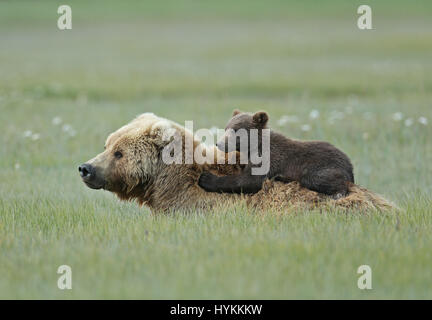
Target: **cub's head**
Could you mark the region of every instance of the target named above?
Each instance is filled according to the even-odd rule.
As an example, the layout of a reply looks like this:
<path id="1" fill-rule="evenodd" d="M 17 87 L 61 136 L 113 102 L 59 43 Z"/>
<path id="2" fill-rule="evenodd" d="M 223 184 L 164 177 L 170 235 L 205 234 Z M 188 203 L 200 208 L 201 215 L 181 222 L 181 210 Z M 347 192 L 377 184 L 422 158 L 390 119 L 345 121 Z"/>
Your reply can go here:
<path id="1" fill-rule="evenodd" d="M 110 135 L 107 139 L 105 145 L 105 151 L 83 164 L 78 168 L 81 177 L 83 181 L 89 188 L 96 189 L 104 189 L 116 193 L 120 198 L 125 199 L 137 197 L 157 175 L 163 165 L 161 158 L 161 153 L 163 149 L 169 142 L 164 140 L 164 134 L 169 130 L 179 130 L 183 134 L 182 128 L 178 125 L 171 121 L 158 117 L 151 113 L 146 113 L 141 115 L 131 122 Z"/>
<path id="2" fill-rule="evenodd" d="M 268 114 L 264 111 L 260 111 L 253 114 L 249 113 L 242 112 L 238 110 L 234 110 L 232 118 L 229 121 L 225 129 L 225 133 L 221 140 L 217 143 L 217 147 L 221 150 L 226 152 L 237 151 L 242 151 L 240 146 L 247 146 L 250 140 L 251 136 L 251 130 L 256 129 L 259 133 L 261 129 L 266 129 L 269 118 Z"/>

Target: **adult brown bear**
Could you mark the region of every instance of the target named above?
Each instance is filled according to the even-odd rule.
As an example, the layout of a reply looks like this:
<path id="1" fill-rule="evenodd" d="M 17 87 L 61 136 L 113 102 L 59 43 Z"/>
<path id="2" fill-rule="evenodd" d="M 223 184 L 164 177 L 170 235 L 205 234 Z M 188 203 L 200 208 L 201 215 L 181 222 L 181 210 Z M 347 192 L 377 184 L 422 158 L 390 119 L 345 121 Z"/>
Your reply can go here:
<path id="1" fill-rule="evenodd" d="M 198 147 L 199 152 L 208 152 L 212 148 L 215 153 L 220 152 L 214 147 L 209 147 L 194 139 L 193 134 L 174 122 L 157 116 L 151 113 L 144 113 L 109 136 L 105 145 L 105 151 L 78 168 L 83 181 L 87 186 L 93 189 L 104 189 L 115 193 L 121 200 L 137 200 L 139 204 L 148 206 L 152 211 L 204 210 L 213 209 L 220 206 L 227 207 L 244 203 L 247 207 L 257 209 L 262 211 L 267 210 L 289 212 L 294 210 L 315 208 L 344 209 L 352 208 L 386 210 L 393 208 L 393 205 L 382 197 L 356 185 L 351 185 L 348 196 L 336 200 L 329 197 L 301 187 L 297 182 L 286 183 L 269 180 L 265 181 L 262 189 L 257 193 L 249 195 L 239 194 L 224 194 L 207 192 L 198 185 L 198 179 L 202 172 L 209 171 L 219 175 L 233 174 L 239 169 L 238 165 L 198 163 L 194 161 L 190 164 L 166 164 L 162 159 L 162 150 L 171 142 L 165 138 L 167 130 L 174 131 L 184 139 L 192 139 L 194 152 Z"/>

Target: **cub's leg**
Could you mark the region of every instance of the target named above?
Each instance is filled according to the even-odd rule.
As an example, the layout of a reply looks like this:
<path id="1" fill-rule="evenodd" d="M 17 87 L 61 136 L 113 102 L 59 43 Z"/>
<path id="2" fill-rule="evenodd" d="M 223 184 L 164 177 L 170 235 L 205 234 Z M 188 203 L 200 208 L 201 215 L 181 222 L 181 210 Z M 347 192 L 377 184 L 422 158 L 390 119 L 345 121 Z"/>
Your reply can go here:
<path id="1" fill-rule="evenodd" d="M 262 175 L 251 175 L 250 170 L 245 170 L 240 174 L 236 175 L 218 176 L 212 174 L 208 172 L 203 172 L 199 178 L 198 185 L 208 192 L 231 193 L 255 193 L 259 191 L 262 187 L 263 182 L 266 176 Z"/>
<path id="2" fill-rule="evenodd" d="M 284 174 L 279 174 L 274 177 L 275 182 L 276 181 L 281 181 L 279 182 L 289 183 L 295 181 L 295 179 Z"/>
<path id="3" fill-rule="evenodd" d="M 325 194 L 334 196 L 336 199 L 347 195 L 348 191 L 349 179 L 344 171 L 339 169 L 332 169 L 322 169 L 315 171 L 310 171 L 303 175 L 300 181 L 300 183 L 302 186 L 314 191 Z"/>

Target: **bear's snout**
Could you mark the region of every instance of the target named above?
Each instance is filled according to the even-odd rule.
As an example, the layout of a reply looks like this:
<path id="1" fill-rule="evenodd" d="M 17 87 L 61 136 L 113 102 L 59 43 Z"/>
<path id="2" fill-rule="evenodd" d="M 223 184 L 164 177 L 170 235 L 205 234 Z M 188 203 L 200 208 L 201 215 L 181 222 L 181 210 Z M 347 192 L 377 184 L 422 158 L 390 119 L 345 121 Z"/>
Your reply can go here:
<path id="1" fill-rule="evenodd" d="M 104 182 L 99 178 L 97 176 L 95 167 L 88 163 L 86 163 L 81 165 L 77 168 L 83 181 L 87 186 L 93 189 L 100 189 L 104 187 Z"/>
<path id="2" fill-rule="evenodd" d="M 82 180 L 91 180 L 92 177 L 94 177 L 94 173 L 95 171 L 92 165 L 88 164 L 81 164 L 78 169 L 81 177 L 84 179 Z"/>

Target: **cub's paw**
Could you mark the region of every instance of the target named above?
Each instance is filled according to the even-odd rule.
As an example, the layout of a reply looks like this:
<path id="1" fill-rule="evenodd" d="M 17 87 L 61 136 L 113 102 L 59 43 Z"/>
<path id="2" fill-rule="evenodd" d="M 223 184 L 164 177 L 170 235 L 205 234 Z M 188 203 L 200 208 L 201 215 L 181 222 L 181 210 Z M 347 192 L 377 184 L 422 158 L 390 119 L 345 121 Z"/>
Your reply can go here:
<path id="1" fill-rule="evenodd" d="M 200 177 L 198 181 L 198 185 L 202 188 L 207 191 L 215 191 L 217 186 L 217 179 L 218 177 L 208 172 L 203 172 Z"/>
<path id="2" fill-rule="evenodd" d="M 338 200 L 346 196 L 348 194 L 344 192 L 340 192 L 340 193 L 333 194 L 331 197 L 335 200 Z"/>

